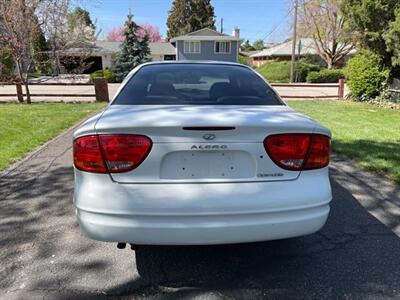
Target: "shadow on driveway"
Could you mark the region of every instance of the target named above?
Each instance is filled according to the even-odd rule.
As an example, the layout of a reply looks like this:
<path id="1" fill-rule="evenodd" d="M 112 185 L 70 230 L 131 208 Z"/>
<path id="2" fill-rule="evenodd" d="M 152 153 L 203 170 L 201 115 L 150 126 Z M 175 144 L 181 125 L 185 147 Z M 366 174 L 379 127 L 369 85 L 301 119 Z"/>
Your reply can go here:
<path id="1" fill-rule="evenodd" d="M 114 244 L 96 242 L 82 236 L 76 223 L 72 202 L 73 178 L 70 152 L 60 147 L 59 151 L 53 149 L 50 153 L 45 149 L 19 170 L 2 178 L 0 184 L 0 288 L 7 299 L 33 296 L 55 298 L 82 299 L 108 297 L 171 299 L 201 296 L 207 299 L 245 298 L 249 299 L 272 298 L 360 298 L 358 299 L 399 297 L 400 285 L 400 239 L 389 229 L 372 216 L 339 182 L 339 174 L 335 171 L 332 175 L 333 199 L 331 215 L 326 226 L 318 233 L 304 237 L 286 240 L 250 244 L 194 247 L 140 247 L 136 253 L 128 249 L 118 251 Z M 137 265 L 140 275 L 136 271 Z"/>
<path id="2" fill-rule="evenodd" d="M 398 295 L 400 284 L 399 256 L 400 244 L 399 238 L 374 218 L 354 199 L 350 193 L 333 181 L 334 199 L 330 218 L 326 226 L 319 233 L 300 238 L 251 244 L 195 247 L 141 247 L 136 253 L 136 262 L 141 276 L 159 282 L 158 286 L 149 291 L 149 296 L 173 299 L 184 297 L 192 297 L 204 294 L 209 296 L 256 299 L 265 297 L 270 298 L 342 298 L 346 297 L 363 299 L 379 297 L 388 298 Z M 137 286 L 138 282 L 133 280 L 107 291 L 111 294 L 129 295 L 139 297 L 145 290 L 134 291 L 133 287 Z"/>

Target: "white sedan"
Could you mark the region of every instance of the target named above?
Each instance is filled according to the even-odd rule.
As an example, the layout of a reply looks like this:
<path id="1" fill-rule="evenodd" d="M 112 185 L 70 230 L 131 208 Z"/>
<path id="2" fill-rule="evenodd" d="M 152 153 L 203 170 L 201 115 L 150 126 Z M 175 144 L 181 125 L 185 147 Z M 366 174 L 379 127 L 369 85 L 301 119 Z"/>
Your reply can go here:
<path id="1" fill-rule="evenodd" d="M 330 130 L 288 107 L 262 77 L 250 68 L 239 64 L 215 62 L 156 62 L 144 64 L 136 68 L 127 76 L 113 100 L 105 110 L 85 122 L 74 133 L 73 150 L 75 177 L 74 203 L 81 230 L 93 239 L 135 245 L 188 245 L 238 243 L 288 238 L 311 234 L 322 228 L 328 217 L 332 197 L 328 173 L 330 153 Z"/>

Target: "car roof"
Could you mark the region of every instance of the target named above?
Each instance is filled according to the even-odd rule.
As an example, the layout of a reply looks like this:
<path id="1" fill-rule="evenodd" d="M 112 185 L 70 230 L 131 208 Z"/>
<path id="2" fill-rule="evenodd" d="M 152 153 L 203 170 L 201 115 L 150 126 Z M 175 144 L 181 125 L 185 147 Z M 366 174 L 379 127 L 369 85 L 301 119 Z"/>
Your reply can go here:
<path id="1" fill-rule="evenodd" d="M 248 66 L 239 63 L 233 62 L 222 61 L 218 61 L 196 60 L 183 60 L 179 61 L 175 60 L 176 61 L 155 61 L 144 63 L 140 66 L 150 65 L 161 64 L 206 64 L 228 65 L 238 66 L 242 66 L 246 67 Z"/>

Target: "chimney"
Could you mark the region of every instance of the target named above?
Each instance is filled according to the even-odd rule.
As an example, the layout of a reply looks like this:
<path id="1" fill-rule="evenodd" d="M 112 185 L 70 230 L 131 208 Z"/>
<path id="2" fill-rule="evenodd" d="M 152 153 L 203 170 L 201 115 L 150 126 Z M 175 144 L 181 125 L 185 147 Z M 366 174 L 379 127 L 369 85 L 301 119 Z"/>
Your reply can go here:
<path id="1" fill-rule="evenodd" d="M 234 27 L 233 31 L 232 32 L 232 36 L 238 38 L 240 38 L 240 31 L 239 27 Z"/>

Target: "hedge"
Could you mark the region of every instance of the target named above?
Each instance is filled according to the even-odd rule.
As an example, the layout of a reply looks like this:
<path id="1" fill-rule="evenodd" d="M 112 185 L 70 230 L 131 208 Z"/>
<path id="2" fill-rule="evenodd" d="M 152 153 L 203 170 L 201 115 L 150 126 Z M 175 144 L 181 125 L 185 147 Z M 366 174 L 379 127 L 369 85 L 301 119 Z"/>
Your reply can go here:
<path id="1" fill-rule="evenodd" d="M 266 80 L 272 83 L 288 83 L 290 79 L 290 62 L 286 61 L 273 61 L 275 62 L 270 62 L 263 65 L 256 69 Z"/>
<path id="2" fill-rule="evenodd" d="M 114 77 L 112 71 L 108 69 L 103 69 L 105 70 L 99 70 L 94 72 L 90 75 L 90 79 L 93 84 L 95 78 L 99 78 L 102 77 L 106 78 L 109 83 L 115 82 L 114 81 Z"/>
<path id="3" fill-rule="evenodd" d="M 298 61 L 296 65 L 296 82 L 305 82 L 307 77 L 309 73 L 314 72 L 319 72 L 321 67 L 319 65 L 310 63 L 305 60 L 302 59 Z"/>
<path id="4" fill-rule="evenodd" d="M 318 72 L 310 72 L 307 76 L 306 80 L 310 83 L 337 83 L 340 79 L 345 78 L 344 71 L 339 69 L 324 69 Z"/>

